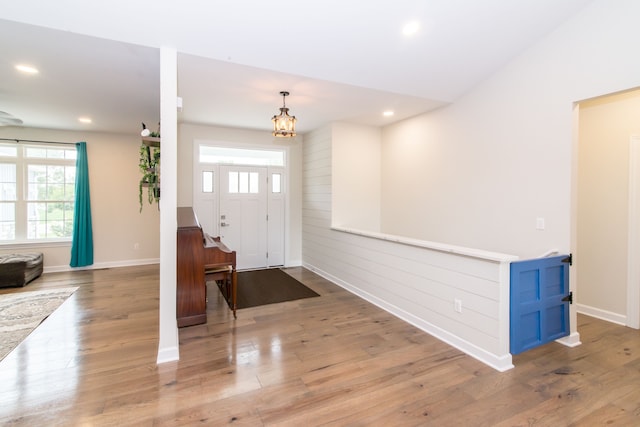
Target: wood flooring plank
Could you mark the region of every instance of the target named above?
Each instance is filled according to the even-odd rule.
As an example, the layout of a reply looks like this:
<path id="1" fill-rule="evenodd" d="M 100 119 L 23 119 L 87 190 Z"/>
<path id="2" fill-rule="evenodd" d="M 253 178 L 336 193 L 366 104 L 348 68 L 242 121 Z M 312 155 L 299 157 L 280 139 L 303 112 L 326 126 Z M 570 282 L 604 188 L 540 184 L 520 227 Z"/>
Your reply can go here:
<path id="1" fill-rule="evenodd" d="M 285 271 L 321 295 L 320 297 L 240 310 L 235 320 L 216 289 L 208 289 L 208 324 L 179 329 L 180 361 L 157 365 L 159 268 L 155 265 L 44 274 L 24 289 L 1 289 L 0 294 L 74 285 L 80 288 L 0 364 L 0 424 L 17 426 L 56 425 L 131 426 L 188 426 L 192 425 L 301 426 L 331 425 L 340 426 L 493 426 L 640 425 L 640 331 L 578 315 L 582 345 L 571 349 L 554 342 L 513 357 L 515 368 L 502 374 L 303 268 L 289 268 Z"/>

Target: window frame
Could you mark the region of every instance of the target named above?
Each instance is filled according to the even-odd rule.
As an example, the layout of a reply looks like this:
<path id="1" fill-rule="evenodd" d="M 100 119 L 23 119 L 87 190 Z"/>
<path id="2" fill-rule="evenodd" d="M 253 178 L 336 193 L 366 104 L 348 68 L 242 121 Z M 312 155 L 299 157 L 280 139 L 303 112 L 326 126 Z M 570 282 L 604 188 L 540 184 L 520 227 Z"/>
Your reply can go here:
<path id="1" fill-rule="evenodd" d="M 0 164 L 15 164 L 15 200 L 1 200 L 0 204 L 7 203 L 14 203 L 14 239 L 3 239 L 0 235 L 0 246 L 31 246 L 41 244 L 70 244 L 72 239 L 73 223 L 73 211 L 75 204 L 75 188 L 76 150 L 75 145 L 67 144 L 23 142 L 6 143 L 0 141 L 0 146 L 16 147 L 16 157 L 0 156 Z M 29 203 L 42 203 L 46 206 L 54 203 L 71 204 L 70 208 L 64 209 L 62 223 L 67 222 L 65 229 L 65 236 L 43 237 L 29 237 L 30 227 L 29 208 Z M 29 191 L 29 167 L 34 165 L 50 167 L 63 167 L 63 180 L 64 194 L 62 200 L 43 198 L 30 198 Z M 44 151 L 45 157 L 29 156 L 27 152 L 34 149 Z M 57 150 L 63 150 L 62 157 L 50 157 Z M 67 182 L 69 168 L 73 169 L 71 178 L 73 182 Z M 45 217 L 44 226 L 48 231 L 50 225 Z M 50 182 L 47 176 L 45 182 L 48 186 Z M 70 220 L 66 219 L 70 213 Z"/>

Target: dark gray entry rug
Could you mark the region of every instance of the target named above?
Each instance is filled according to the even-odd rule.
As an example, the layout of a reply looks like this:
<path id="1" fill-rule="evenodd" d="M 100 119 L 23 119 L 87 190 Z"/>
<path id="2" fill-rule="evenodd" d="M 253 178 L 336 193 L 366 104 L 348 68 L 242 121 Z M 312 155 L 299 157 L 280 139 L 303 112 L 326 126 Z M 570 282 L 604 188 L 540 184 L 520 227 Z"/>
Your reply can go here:
<path id="1" fill-rule="evenodd" d="M 301 283 L 280 269 L 275 268 L 273 269 L 268 269 L 239 272 L 237 282 L 237 309 L 247 308 L 276 303 L 319 296 L 318 294 Z"/>

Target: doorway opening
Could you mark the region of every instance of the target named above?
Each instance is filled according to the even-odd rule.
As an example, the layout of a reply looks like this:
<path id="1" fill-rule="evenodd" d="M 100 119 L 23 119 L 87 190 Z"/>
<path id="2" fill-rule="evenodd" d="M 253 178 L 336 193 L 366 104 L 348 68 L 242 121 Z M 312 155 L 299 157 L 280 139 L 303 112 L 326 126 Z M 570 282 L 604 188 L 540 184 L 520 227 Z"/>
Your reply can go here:
<path id="1" fill-rule="evenodd" d="M 247 148 L 230 147 L 220 143 L 195 142 L 194 147 L 194 168 L 193 207 L 203 231 L 213 236 L 219 236 L 225 245 L 236 252 L 238 270 L 244 270 L 280 266 L 285 265 L 286 204 L 288 176 L 286 163 L 287 149 Z"/>
<path id="2" fill-rule="evenodd" d="M 572 240 L 572 251 L 576 255 L 577 311 L 594 317 L 635 328 L 640 328 L 640 272 L 638 260 L 640 256 L 640 218 L 638 218 L 640 203 L 640 126 L 636 116 L 640 110 L 640 90 L 635 89 L 582 101 L 576 104 L 576 139 L 574 147 L 574 190 Z"/>

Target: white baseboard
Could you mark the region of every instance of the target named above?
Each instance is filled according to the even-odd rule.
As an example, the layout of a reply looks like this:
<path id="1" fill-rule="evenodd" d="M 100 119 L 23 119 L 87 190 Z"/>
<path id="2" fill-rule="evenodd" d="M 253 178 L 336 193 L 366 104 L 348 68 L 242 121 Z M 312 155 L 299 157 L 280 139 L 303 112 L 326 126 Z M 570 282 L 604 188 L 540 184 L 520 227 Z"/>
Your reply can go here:
<path id="1" fill-rule="evenodd" d="M 619 314 L 589 306 L 582 304 L 576 304 L 576 311 L 579 313 L 621 325 L 626 326 L 627 322 L 627 318 L 626 315 Z"/>
<path id="2" fill-rule="evenodd" d="M 177 361 L 179 360 L 179 347 L 171 347 L 169 348 L 159 349 L 158 352 L 157 359 L 156 363 L 159 364 Z"/>
<path id="3" fill-rule="evenodd" d="M 160 261 L 158 257 L 153 259 L 146 259 L 126 260 L 107 262 L 97 263 L 83 267 L 70 267 L 69 265 L 49 266 L 43 268 L 43 273 L 74 271 L 83 270 L 94 270 L 99 269 L 123 267 L 143 265 L 158 264 Z"/>
<path id="4" fill-rule="evenodd" d="M 303 262 L 303 266 L 335 284 L 358 296 L 429 334 L 442 341 L 460 350 L 466 354 L 495 369 L 501 372 L 514 368 L 512 361 L 512 356 L 509 352 L 503 355 L 496 355 L 485 350 L 442 329 L 395 306 L 348 283 L 343 281 L 320 269 Z"/>
<path id="5" fill-rule="evenodd" d="M 179 360 L 179 332 L 177 322 L 173 321 L 170 325 L 165 326 L 163 332 L 163 323 L 160 324 L 160 339 L 156 363 L 159 364 L 177 361 Z"/>
<path id="6" fill-rule="evenodd" d="M 568 336 L 555 340 L 559 343 L 569 347 L 576 347 L 580 345 L 581 345 L 580 336 L 581 335 L 577 332 L 573 332 L 575 333 L 572 333 Z"/>
<path id="7" fill-rule="evenodd" d="M 290 260 L 286 263 L 285 264 L 285 268 L 294 267 L 299 267 L 303 265 L 301 260 L 299 259 L 295 259 L 297 260 Z"/>

